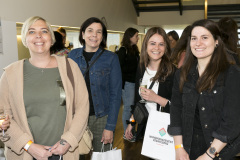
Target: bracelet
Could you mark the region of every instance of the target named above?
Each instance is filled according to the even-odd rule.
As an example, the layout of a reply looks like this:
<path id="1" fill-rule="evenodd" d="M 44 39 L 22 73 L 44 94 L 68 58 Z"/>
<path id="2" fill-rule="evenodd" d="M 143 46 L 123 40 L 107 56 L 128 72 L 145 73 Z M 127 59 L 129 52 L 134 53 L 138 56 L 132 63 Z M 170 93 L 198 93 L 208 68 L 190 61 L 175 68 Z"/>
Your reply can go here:
<path id="1" fill-rule="evenodd" d="M 183 148 L 183 144 L 178 144 L 180 145 L 175 145 L 175 149 L 182 148 Z"/>
<path id="2" fill-rule="evenodd" d="M 31 139 L 30 142 L 29 140 L 25 146 L 24 145 L 24 150 L 27 151 L 28 151 L 28 150 L 30 146 L 33 142 Z"/>
<path id="3" fill-rule="evenodd" d="M 134 119 L 129 119 L 131 120 L 126 120 L 126 121 L 127 124 L 131 124 L 131 126 L 135 126 L 136 122 Z"/>
<path id="4" fill-rule="evenodd" d="M 210 156 L 207 152 L 208 151 L 205 152 L 208 156 L 209 157 L 212 159 L 214 159 L 214 158 Z"/>

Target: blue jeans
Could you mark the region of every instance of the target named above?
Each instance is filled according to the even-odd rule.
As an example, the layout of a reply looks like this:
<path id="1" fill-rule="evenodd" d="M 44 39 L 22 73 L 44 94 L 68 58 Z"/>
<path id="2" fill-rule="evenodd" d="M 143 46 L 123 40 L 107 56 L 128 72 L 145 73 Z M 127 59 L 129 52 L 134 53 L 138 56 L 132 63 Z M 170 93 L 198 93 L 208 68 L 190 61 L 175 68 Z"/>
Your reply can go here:
<path id="1" fill-rule="evenodd" d="M 126 129 L 128 125 L 126 124 L 126 120 L 129 120 L 131 116 L 131 105 L 134 105 L 135 88 L 135 83 L 127 82 L 125 82 L 124 89 L 122 89 L 122 97 L 124 108 L 123 107 L 122 121 L 124 129 L 124 134 L 126 130 Z"/>

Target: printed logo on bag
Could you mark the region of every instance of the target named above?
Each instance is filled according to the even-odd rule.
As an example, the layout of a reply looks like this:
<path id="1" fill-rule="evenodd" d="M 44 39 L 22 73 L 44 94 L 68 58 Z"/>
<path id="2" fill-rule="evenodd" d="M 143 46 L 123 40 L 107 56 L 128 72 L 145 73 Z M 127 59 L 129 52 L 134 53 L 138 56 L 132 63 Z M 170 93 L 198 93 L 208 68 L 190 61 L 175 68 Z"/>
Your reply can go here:
<path id="1" fill-rule="evenodd" d="M 173 141 L 170 137 L 170 140 L 168 135 L 167 137 L 167 132 L 165 128 L 161 128 L 159 131 L 158 129 L 159 135 L 151 135 L 150 133 L 149 138 L 158 145 L 164 146 L 168 145 L 172 145 L 173 143 Z"/>
<path id="2" fill-rule="evenodd" d="M 162 136 L 166 135 L 166 130 L 163 128 L 159 130 L 159 134 Z"/>

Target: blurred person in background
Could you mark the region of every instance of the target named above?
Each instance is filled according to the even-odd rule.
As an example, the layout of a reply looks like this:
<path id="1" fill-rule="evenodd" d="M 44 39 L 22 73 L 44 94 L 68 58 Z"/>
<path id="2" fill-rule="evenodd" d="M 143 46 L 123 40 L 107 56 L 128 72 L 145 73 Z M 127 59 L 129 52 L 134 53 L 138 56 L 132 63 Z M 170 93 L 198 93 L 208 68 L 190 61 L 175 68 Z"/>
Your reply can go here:
<path id="1" fill-rule="evenodd" d="M 182 65 L 183 64 L 186 51 L 187 43 L 189 38 L 190 38 L 191 27 L 190 25 L 188 26 L 184 29 L 182 34 L 176 45 L 174 50 L 171 55 L 171 62 L 178 68 L 180 68 Z"/>
<path id="2" fill-rule="evenodd" d="M 170 43 L 171 51 L 173 51 L 176 45 L 178 40 L 179 40 L 179 36 L 178 33 L 174 30 L 171 31 L 167 33 Z"/>
<path id="3" fill-rule="evenodd" d="M 53 47 L 52 45 L 50 49 L 51 54 L 55 54 L 59 56 L 67 56 L 69 52 L 69 50 L 64 46 L 63 41 L 63 37 L 59 32 L 55 31 L 54 32 L 55 40 L 56 40 L 54 44 L 53 43 Z"/>
<path id="4" fill-rule="evenodd" d="M 233 19 L 229 17 L 224 17 L 219 20 L 218 25 L 221 33 L 221 37 L 226 47 L 227 56 L 228 60 L 232 62 L 238 64 L 236 65 L 240 65 L 239 58 L 239 53 L 237 53 L 238 37 L 238 27 L 237 22 Z"/>
<path id="5" fill-rule="evenodd" d="M 137 45 L 139 39 L 138 35 L 139 31 L 137 29 L 133 28 L 128 28 L 125 32 L 122 40 L 120 49 L 117 52 L 119 59 L 120 64 L 122 73 L 122 98 L 124 107 L 123 110 L 122 116 L 122 120 L 124 131 L 123 138 L 127 140 L 125 136 L 125 132 L 128 124 L 127 123 L 129 120 L 131 116 L 131 107 L 134 103 L 135 91 L 135 81 L 138 63 L 139 61 L 139 51 Z M 130 140 L 128 141 L 132 142 L 135 142 L 135 136 Z M 134 128 L 133 131 L 134 133 Z"/>

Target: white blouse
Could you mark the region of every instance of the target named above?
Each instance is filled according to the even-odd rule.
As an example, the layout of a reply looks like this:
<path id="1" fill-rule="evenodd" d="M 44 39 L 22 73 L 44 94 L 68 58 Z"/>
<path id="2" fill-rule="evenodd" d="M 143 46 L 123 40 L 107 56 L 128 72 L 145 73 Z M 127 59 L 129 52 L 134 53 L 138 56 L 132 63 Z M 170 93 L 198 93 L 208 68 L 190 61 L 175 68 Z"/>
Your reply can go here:
<path id="1" fill-rule="evenodd" d="M 147 80 L 147 89 L 149 88 L 152 82 L 151 79 L 152 78 L 156 75 L 157 71 L 149 70 L 151 69 L 147 68 L 146 69 L 144 73 L 144 75 L 142 79 L 145 80 Z M 147 109 L 149 113 L 151 110 L 157 110 L 157 103 L 149 101 L 147 101 L 145 105 L 145 106 Z M 157 95 L 158 93 L 159 82 L 157 81 L 156 80 L 153 86 L 152 89 Z M 139 96 L 140 94 L 140 88 L 139 90 Z"/>

